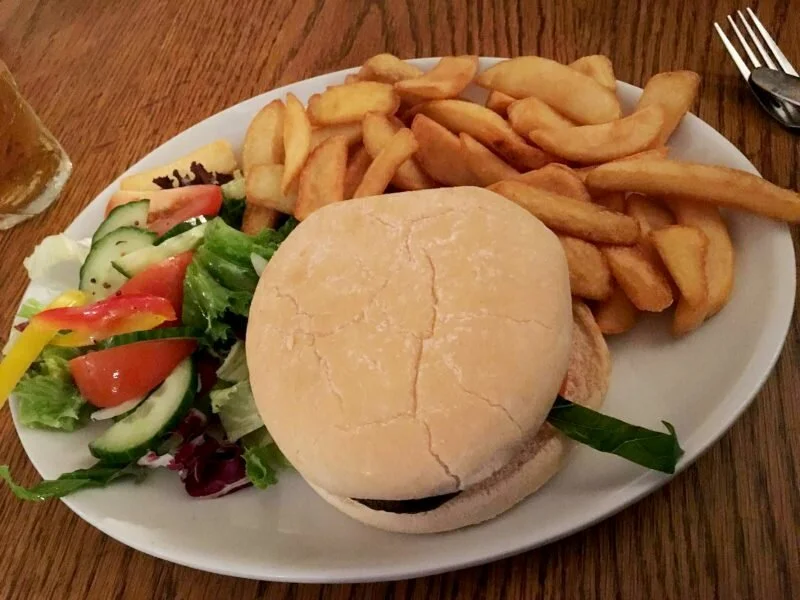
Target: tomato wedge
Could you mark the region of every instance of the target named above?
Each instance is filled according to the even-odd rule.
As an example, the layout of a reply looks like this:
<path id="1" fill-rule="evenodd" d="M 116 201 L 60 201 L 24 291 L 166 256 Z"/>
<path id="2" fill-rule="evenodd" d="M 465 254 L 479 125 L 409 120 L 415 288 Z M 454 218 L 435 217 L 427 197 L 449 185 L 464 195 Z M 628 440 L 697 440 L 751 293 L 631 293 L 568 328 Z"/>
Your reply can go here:
<path id="1" fill-rule="evenodd" d="M 140 342 L 90 353 L 72 360 L 69 363 L 71 373 L 82 396 L 94 406 L 103 408 L 115 406 L 129 400 L 143 396 L 159 385 L 174 369 L 178 364 L 192 353 L 196 346 L 196 341 L 183 339 Z"/>
<path id="2" fill-rule="evenodd" d="M 124 190 L 116 192 L 111 198 L 106 208 L 106 216 L 114 208 L 123 204 L 147 198 L 150 202 L 148 217 L 148 229 L 160 235 L 166 232 L 177 224 L 194 217 L 203 216 L 215 216 L 219 213 L 223 200 L 221 187 L 214 185 L 193 185 L 179 188 L 151 191 L 130 191 Z"/>
<path id="3" fill-rule="evenodd" d="M 155 296 L 167 299 L 171 304 L 178 316 L 182 313 L 183 287 L 186 271 L 193 257 L 193 252 L 189 251 L 172 257 L 151 266 L 131 278 L 116 293 L 123 296 L 132 295 L 142 295 Z"/>

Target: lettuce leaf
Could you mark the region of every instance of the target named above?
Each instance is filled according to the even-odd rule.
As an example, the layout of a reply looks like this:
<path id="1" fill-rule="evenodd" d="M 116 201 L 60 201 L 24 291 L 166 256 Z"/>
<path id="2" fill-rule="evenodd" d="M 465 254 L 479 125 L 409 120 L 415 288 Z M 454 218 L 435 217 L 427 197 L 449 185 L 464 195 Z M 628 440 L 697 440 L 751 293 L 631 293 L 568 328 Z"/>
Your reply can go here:
<path id="1" fill-rule="evenodd" d="M 79 280 L 79 271 L 89 251 L 90 240 L 75 241 L 63 234 L 47 236 L 38 244 L 30 256 L 22 261 L 32 282 L 45 286 L 52 291 L 54 295 L 67 289 L 74 288 Z"/>
<path id="2" fill-rule="evenodd" d="M 28 298 L 20 308 L 17 314 L 17 317 L 28 320 L 46 308 L 44 303 L 34 298 Z"/>
<path id="3" fill-rule="evenodd" d="M 278 471 L 290 467 L 289 463 L 278 447 L 275 443 L 270 443 L 265 445 L 245 449 L 244 455 L 246 475 L 256 488 L 264 489 L 278 482 Z"/>
<path id="4" fill-rule="evenodd" d="M 17 385 L 14 392 L 16 398 L 19 418 L 22 425 L 31 428 L 55 429 L 65 431 L 73 431 L 86 424 L 90 409 L 79 393 L 72 379 L 69 369 L 68 361 L 80 354 L 79 349 L 48 346 L 36 362 Z"/>
<path id="5" fill-rule="evenodd" d="M 22 379 L 14 391 L 17 402 L 19 419 L 22 425 L 31 428 L 56 429 L 66 431 L 74 431 L 85 424 L 84 400 L 78 393 L 74 385 L 51 377 L 40 375 L 36 375 Z"/>
<path id="6" fill-rule="evenodd" d="M 204 238 L 204 246 L 217 255 L 244 268 L 252 269 L 251 254 L 255 253 L 267 259 L 271 258 L 272 255 L 299 223 L 291 216 L 278 230 L 266 229 L 253 236 L 248 235 L 229 226 L 221 219 L 214 219 L 207 227 Z"/>
<path id="7" fill-rule="evenodd" d="M 135 477 L 137 482 L 141 481 L 146 475 L 148 470 L 133 463 L 123 467 L 111 467 L 98 464 L 87 469 L 81 469 L 68 473 L 63 474 L 54 480 L 44 480 L 29 488 L 25 488 L 13 481 L 7 464 L 0 466 L 0 479 L 4 480 L 17 498 L 28 501 L 41 501 L 51 498 L 60 498 L 81 489 L 88 488 L 104 487 L 119 479 L 129 477 Z"/>
<path id="8" fill-rule="evenodd" d="M 257 410 L 249 381 L 245 380 L 225 388 L 210 391 L 210 395 L 212 411 L 217 414 L 227 435 L 227 440 L 236 441 L 245 435 L 262 428 L 264 424 Z"/>
<path id="9" fill-rule="evenodd" d="M 268 259 L 297 225 L 297 221 L 290 218 L 279 230 L 265 230 L 255 236 L 250 236 L 230 226 L 221 218 L 215 218 L 207 224 L 202 245 L 195 254 L 184 281 L 184 299 L 182 319 L 185 326 L 204 328 L 205 333 L 201 340 L 202 345 L 217 354 L 224 353 L 234 340 L 234 327 L 243 324 L 243 319 L 247 317 L 258 277 L 252 265 L 251 254 L 256 254 Z"/>
<path id="10" fill-rule="evenodd" d="M 40 355 L 38 360 L 33 367 L 35 372 L 53 377 L 63 381 L 72 383 L 73 381 L 69 366 L 69 361 L 79 356 L 83 353 L 79 348 L 52 346 L 46 346 Z"/>
<path id="11" fill-rule="evenodd" d="M 197 250 L 195 258 L 216 280 L 229 289 L 236 291 L 254 293 L 259 278 L 251 264 L 243 265 L 238 264 L 214 252 L 211 246 L 204 244 Z"/>
<path id="12" fill-rule="evenodd" d="M 217 281 L 196 258 L 189 264 L 184 282 L 184 298 L 182 312 L 182 321 L 185 326 L 202 328 L 206 334 L 200 339 L 204 345 L 213 349 L 221 345 L 229 345 L 234 337 L 231 315 L 247 316 L 253 293 L 232 291 Z"/>
<path id="13" fill-rule="evenodd" d="M 262 231 L 255 236 L 256 245 L 254 249 L 254 253 L 258 254 L 268 260 L 269 260 L 280 245 L 300 223 L 294 217 L 290 217 L 276 230 L 270 229 L 266 229 Z"/>
<path id="14" fill-rule="evenodd" d="M 241 229 L 246 205 L 244 185 L 245 179 L 236 177 L 233 181 L 222 185 L 223 202 L 218 216 L 228 225 L 236 229 Z"/>
<path id="15" fill-rule="evenodd" d="M 246 360 L 245 347 L 244 342 L 238 340 L 232 347 L 230 351 L 216 373 L 219 379 L 227 382 L 236 383 L 249 379 L 249 373 Z"/>

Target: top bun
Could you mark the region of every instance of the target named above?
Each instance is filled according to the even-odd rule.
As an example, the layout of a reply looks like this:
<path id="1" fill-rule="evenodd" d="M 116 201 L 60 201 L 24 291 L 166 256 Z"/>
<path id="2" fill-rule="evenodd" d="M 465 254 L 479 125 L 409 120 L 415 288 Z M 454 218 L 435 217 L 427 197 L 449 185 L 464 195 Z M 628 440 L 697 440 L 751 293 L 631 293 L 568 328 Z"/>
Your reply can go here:
<path id="1" fill-rule="evenodd" d="M 492 475 L 514 455 L 523 440 L 542 425 L 562 383 L 568 365 L 573 321 L 566 259 L 557 237 L 530 213 L 493 192 L 478 188 L 462 187 L 393 194 L 332 204 L 310 215 L 280 247 L 262 274 L 250 311 L 246 346 L 251 382 L 258 410 L 279 447 L 304 478 L 330 493 L 345 497 L 394 500 L 420 498 L 461 490 Z"/>

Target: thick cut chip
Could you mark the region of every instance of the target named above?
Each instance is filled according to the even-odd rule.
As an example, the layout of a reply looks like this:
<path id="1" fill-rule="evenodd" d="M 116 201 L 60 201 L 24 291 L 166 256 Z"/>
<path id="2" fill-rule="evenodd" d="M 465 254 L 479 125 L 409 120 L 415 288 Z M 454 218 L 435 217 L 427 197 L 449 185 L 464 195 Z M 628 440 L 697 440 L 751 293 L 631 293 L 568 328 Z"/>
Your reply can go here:
<path id="1" fill-rule="evenodd" d="M 615 93 L 599 84 L 594 79 L 558 62 L 537 56 L 524 56 L 501 62 L 481 73 L 476 80 L 479 85 L 518 98 L 537 97 L 562 114 L 580 124 L 600 124 L 620 118 L 621 108 Z"/>
<path id="2" fill-rule="evenodd" d="M 311 145 L 311 151 L 328 139 L 335 136 L 342 136 L 346 139 L 348 146 L 353 146 L 362 140 L 362 124 L 358 122 L 339 125 L 323 127 L 312 130 Z"/>
<path id="3" fill-rule="evenodd" d="M 284 193 L 290 188 L 299 174 L 309 154 L 311 141 L 311 126 L 304 107 L 296 97 L 291 93 L 287 95 L 283 136 L 285 155 L 285 167 L 282 182 L 282 189 Z"/>
<path id="4" fill-rule="evenodd" d="M 515 101 L 509 106 L 507 111 L 509 123 L 514 130 L 522 136 L 527 136 L 531 131 L 539 129 L 567 129 L 575 127 L 576 123 L 565 117 L 538 98 L 534 96 Z"/>
<path id="5" fill-rule="evenodd" d="M 661 312 L 670 306 L 674 300 L 670 282 L 642 250 L 639 246 L 624 247 L 620 246 L 605 246 L 602 250 L 608 262 L 612 273 L 616 281 L 631 301 L 639 310 L 651 312 Z"/>
<path id="6" fill-rule="evenodd" d="M 274 228 L 280 215 L 278 211 L 251 203 L 247 203 L 244 212 L 242 226 L 242 231 L 249 235 L 255 235 L 268 228 Z"/>
<path id="7" fill-rule="evenodd" d="M 650 236 L 663 261 L 684 298 L 693 306 L 702 304 L 706 305 L 708 301 L 708 289 L 705 265 L 705 261 L 708 244 L 708 239 L 703 232 L 696 228 L 683 225 L 674 225 L 666 228 L 650 232 Z"/>
<path id="8" fill-rule="evenodd" d="M 403 123 L 393 117 L 388 116 L 377 113 L 368 113 L 363 119 L 363 145 L 374 159 L 392 139 L 396 132 L 403 128 Z M 412 157 L 399 167 L 392 180 L 393 185 L 400 189 L 409 191 L 433 188 L 436 184 Z"/>
<path id="9" fill-rule="evenodd" d="M 626 245 L 634 244 L 639 240 L 640 232 L 637 222 L 626 215 L 607 210 L 594 204 L 555 194 L 535 188 L 518 181 L 504 180 L 493 185 L 488 188 L 518 204 L 538 218 L 547 226 L 555 231 L 597 243 L 620 244 Z"/>
<path id="10" fill-rule="evenodd" d="M 356 148 L 349 160 L 345 175 L 344 192 L 343 191 L 344 199 L 351 199 L 357 188 L 360 184 L 366 172 L 372 161 L 372 158 L 363 145 Z"/>
<path id="11" fill-rule="evenodd" d="M 488 94 L 485 106 L 503 117 L 507 117 L 507 110 L 512 103 L 516 101 L 516 99 L 500 92 L 492 91 Z"/>
<path id="12" fill-rule="evenodd" d="M 314 125 L 319 126 L 358 122 L 369 112 L 374 112 L 384 114 L 393 114 L 399 109 L 400 99 L 391 84 L 372 81 L 360 81 L 358 82 L 330 87 L 320 94 L 315 94 L 309 99 L 308 106 L 309 116 Z"/>
<path id="13" fill-rule="evenodd" d="M 659 146 L 664 145 L 677 127 L 683 117 L 693 105 L 698 93 L 700 82 L 700 76 L 692 71 L 660 72 L 649 79 L 639 100 L 636 110 L 639 111 L 654 105 L 660 106 L 664 112 L 664 122 L 658 135 L 653 142 L 653 146 Z"/>
<path id="14" fill-rule="evenodd" d="M 637 153 L 649 147 L 659 134 L 664 122 L 664 115 L 662 107 L 654 105 L 636 112 L 625 118 L 598 125 L 589 125 L 564 129 L 535 129 L 529 133 L 529 138 L 536 144 L 550 153 L 581 164 L 595 164 L 614 160 Z"/>
<path id="15" fill-rule="evenodd" d="M 591 202 L 591 197 L 582 181 L 573 170 L 565 165 L 557 163 L 552 163 L 540 169 L 521 174 L 516 179 L 534 187 L 542 189 L 564 196 L 587 202 Z"/>
<path id="16" fill-rule="evenodd" d="M 411 128 L 419 145 L 415 158 L 424 170 L 435 180 L 445 185 L 456 187 L 459 186 L 480 185 L 479 181 L 470 169 L 469 165 L 463 153 L 460 140 L 456 135 L 423 114 L 419 114 L 414 117 Z"/>
<path id="17" fill-rule="evenodd" d="M 385 83 L 394 84 L 403 80 L 416 78 L 421 76 L 425 73 L 417 67 L 406 62 L 391 54 L 384 53 L 373 56 L 364 63 L 358 74 L 359 79 L 365 81 L 375 81 Z"/>
<path id="18" fill-rule="evenodd" d="M 726 224 L 717 207 L 710 205 L 686 200 L 672 199 L 668 203 L 679 224 L 695 227 L 704 232 L 709 241 L 706 264 L 709 292 L 709 316 L 714 315 L 725 306 L 730 298 L 734 283 L 735 259 L 735 250 Z"/>
<path id="19" fill-rule="evenodd" d="M 292 185 L 285 193 L 282 189 L 282 182 L 285 166 L 275 164 L 259 164 L 252 167 L 246 174 L 246 202 L 266 208 L 270 208 L 285 214 L 293 214 L 297 196 L 297 184 Z"/>
<path id="20" fill-rule="evenodd" d="M 403 128 L 393 135 L 389 142 L 374 159 L 367 169 L 361 182 L 353 194 L 354 198 L 378 195 L 383 193 L 400 166 L 416 152 L 418 145 L 410 129 Z"/>
<path id="21" fill-rule="evenodd" d="M 415 107 L 414 111 L 425 115 L 457 134 L 466 133 L 502 157 L 515 168 L 524 170 L 537 169 L 552 161 L 552 157 L 543 151 L 528 144 L 525 139 L 515 132 L 505 120 L 494 112 L 481 105 L 462 100 L 447 99 L 428 102 Z"/>
<path id="22" fill-rule="evenodd" d="M 610 296 L 605 300 L 597 303 L 593 312 L 597 323 L 604 335 L 612 335 L 624 333 L 634 327 L 638 317 L 638 312 L 636 308 L 622 289 L 617 285 L 615 285 Z"/>
<path id="23" fill-rule="evenodd" d="M 302 221 L 315 211 L 324 206 L 344 199 L 344 186 L 348 155 L 348 143 L 346 138 L 342 136 L 336 136 L 328 139 L 312 151 L 300 175 L 297 200 L 294 212 L 295 218 Z"/>
<path id="24" fill-rule="evenodd" d="M 590 55 L 578 59 L 568 66 L 590 77 L 603 86 L 616 93 L 616 78 L 614 74 L 613 65 L 608 56 L 602 55 Z"/>
<path id="25" fill-rule="evenodd" d="M 586 183 L 590 190 L 636 192 L 663 198 L 678 197 L 716 205 L 742 209 L 768 217 L 791 222 L 800 222 L 800 197 L 796 192 L 779 187 L 751 173 L 726 167 L 672 160 L 648 159 L 612 162 L 597 167 L 586 177 Z"/>
<path id="26" fill-rule="evenodd" d="M 459 136 L 460 142 L 460 154 L 481 186 L 488 186 L 505 179 L 514 179 L 520 176 L 519 172 L 471 136 L 462 132 Z"/>
<path id="27" fill-rule="evenodd" d="M 282 164 L 284 160 L 284 148 L 283 133 L 285 106 L 281 100 L 274 100 L 262 108 L 251 121 L 244 138 L 242 154 L 242 164 L 245 175 L 254 165 L 265 164 Z"/>
<path id="28" fill-rule="evenodd" d="M 433 69 L 419 77 L 411 79 L 405 79 L 395 83 L 395 89 L 403 95 L 409 94 L 416 99 L 441 99 L 457 97 L 471 82 L 475 76 L 478 66 L 478 56 L 463 55 L 465 56 L 444 56 Z"/>
<path id="29" fill-rule="evenodd" d="M 592 300 L 603 300 L 609 297 L 612 291 L 612 280 L 611 273 L 606 260 L 598 247 L 591 243 L 571 236 L 559 235 L 567 259 L 572 295 Z"/>

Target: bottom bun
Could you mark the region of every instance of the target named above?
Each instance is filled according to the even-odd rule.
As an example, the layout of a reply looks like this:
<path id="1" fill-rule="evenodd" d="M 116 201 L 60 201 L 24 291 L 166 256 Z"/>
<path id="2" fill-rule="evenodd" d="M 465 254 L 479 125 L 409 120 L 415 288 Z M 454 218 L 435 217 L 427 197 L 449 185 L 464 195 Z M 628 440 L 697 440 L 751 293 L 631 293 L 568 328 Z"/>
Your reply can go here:
<path id="1" fill-rule="evenodd" d="M 387 531 L 407 533 L 431 533 L 448 531 L 489 520 L 508 510 L 544 485 L 560 468 L 573 443 L 546 422 L 535 435 L 527 440 L 512 460 L 487 479 L 465 490 L 435 509 L 411 514 L 374 510 L 353 499 L 335 496 L 311 484 L 317 493 L 329 503 L 351 517 L 364 523 Z M 609 386 L 611 364 L 608 348 L 591 312 L 585 304 L 573 300 L 574 329 L 569 368 L 561 392 L 567 399 L 594 409 L 600 408 Z"/>

